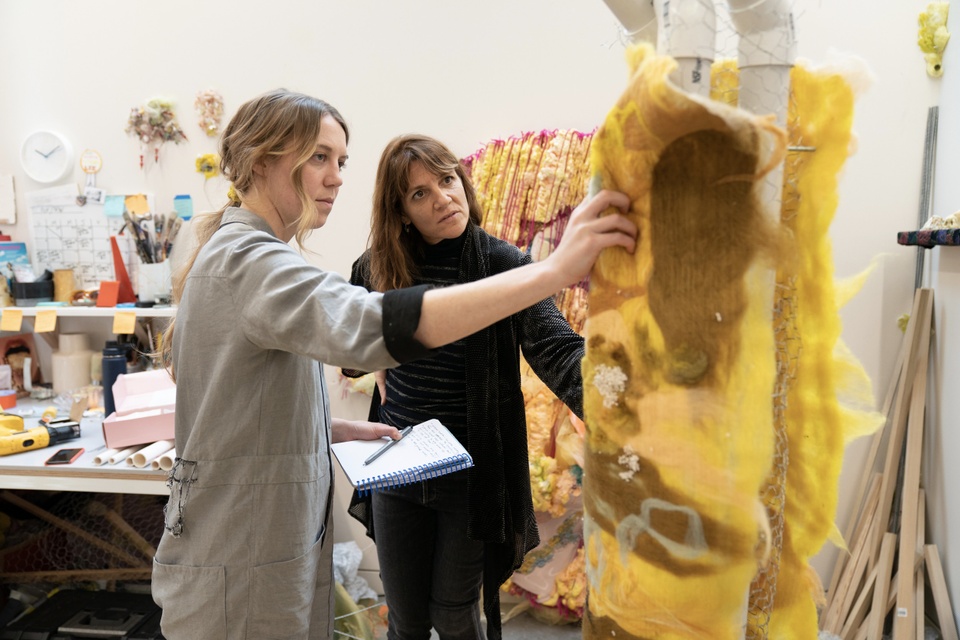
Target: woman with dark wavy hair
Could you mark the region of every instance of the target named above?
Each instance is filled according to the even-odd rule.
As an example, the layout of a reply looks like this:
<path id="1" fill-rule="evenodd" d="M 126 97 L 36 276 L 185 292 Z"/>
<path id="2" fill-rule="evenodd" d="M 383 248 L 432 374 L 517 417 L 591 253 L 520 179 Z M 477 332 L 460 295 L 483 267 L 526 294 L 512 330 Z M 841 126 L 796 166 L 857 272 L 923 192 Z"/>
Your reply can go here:
<path id="1" fill-rule="evenodd" d="M 367 500 L 355 495 L 350 509 L 375 539 L 388 610 L 388 640 L 427 640 L 432 626 L 443 640 L 475 640 L 484 638 L 478 605 L 482 588 L 488 639 L 500 639 L 499 587 L 521 563 L 525 554 L 539 543 L 530 489 L 524 404 L 520 381 L 520 350 L 537 375 L 579 416 L 583 416 L 580 364 L 584 351 L 583 339 L 573 331 L 550 297 L 544 297 L 486 328 L 438 349 L 433 357 L 399 365 L 378 375 L 378 385 L 368 420 L 400 428 L 438 417 L 469 451 L 476 465 L 472 469 L 398 488 L 377 491 Z M 490 276 L 508 276 L 533 261 L 513 245 L 488 235 L 480 226 L 481 212 L 473 185 L 455 155 L 438 140 L 412 134 L 391 140 L 382 154 L 377 175 L 369 250 L 354 264 L 351 282 L 382 293 L 418 284 L 440 288 L 474 282 Z"/>

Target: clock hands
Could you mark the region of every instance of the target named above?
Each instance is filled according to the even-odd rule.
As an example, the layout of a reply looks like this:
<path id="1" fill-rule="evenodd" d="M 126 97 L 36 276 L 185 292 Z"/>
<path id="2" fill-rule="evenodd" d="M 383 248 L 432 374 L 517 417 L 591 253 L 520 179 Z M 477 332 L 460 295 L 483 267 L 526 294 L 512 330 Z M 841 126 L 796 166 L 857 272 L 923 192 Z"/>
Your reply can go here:
<path id="1" fill-rule="evenodd" d="M 35 149 L 36 152 L 45 158 L 47 158 L 55 152 L 61 148 L 61 145 L 58 145 L 55 147 L 47 153 L 45 154 L 39 150 Z"/>

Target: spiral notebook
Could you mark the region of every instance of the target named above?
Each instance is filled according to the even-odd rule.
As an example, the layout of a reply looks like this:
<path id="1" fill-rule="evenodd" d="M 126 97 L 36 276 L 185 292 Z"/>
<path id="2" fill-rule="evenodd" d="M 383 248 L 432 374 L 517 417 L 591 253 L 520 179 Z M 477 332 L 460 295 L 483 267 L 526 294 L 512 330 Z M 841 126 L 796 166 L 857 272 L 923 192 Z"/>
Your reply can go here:
<path id="1" fill-rule="evenodd" d="M 397 487 L 473 467 L 473 459 L 462 445 L 439 420 L 432 419 L 414 426 L 406 436 L 369 464 L 365 466 L 363 462 L 390 440 L 386 438 L 374 440 L 358 440 L 335 443 L 330 446 L 344 472 L 361 496 L 385 488 Z"/>

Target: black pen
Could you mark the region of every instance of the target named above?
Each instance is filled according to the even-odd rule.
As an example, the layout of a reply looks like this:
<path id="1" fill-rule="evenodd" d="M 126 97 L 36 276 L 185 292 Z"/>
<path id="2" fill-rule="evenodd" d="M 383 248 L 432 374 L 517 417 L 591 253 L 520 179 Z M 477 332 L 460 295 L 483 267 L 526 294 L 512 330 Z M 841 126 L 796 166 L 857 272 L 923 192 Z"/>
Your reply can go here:
<path id="1" fill-rule="evenodd" d="M 412 425 L 403 429 L 400 433 L 400 437 L 395 440 L 391 440 L 384 445 L 365 460 L 363 464 L 365 466 L 373 462 L 391 447 L 399 442 L 413 429 Z"/>

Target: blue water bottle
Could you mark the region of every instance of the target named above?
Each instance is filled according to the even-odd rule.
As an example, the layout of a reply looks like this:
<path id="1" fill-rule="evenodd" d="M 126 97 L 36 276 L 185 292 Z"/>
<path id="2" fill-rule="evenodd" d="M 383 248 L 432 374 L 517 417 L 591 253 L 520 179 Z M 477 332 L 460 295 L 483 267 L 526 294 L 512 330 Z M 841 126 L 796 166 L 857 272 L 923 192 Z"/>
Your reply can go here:
<path id="1" fill-rule="evenodd" d="M 113 386 L 120 374 L 125 374 L 127 366 L 125 351 L 117 342 L 118 341 L 107 341 L 103 350 L 102 365 L 103 396 L 104 400 L 105 417 L 110 416 L 116 410 L 113 392 Z"/>

